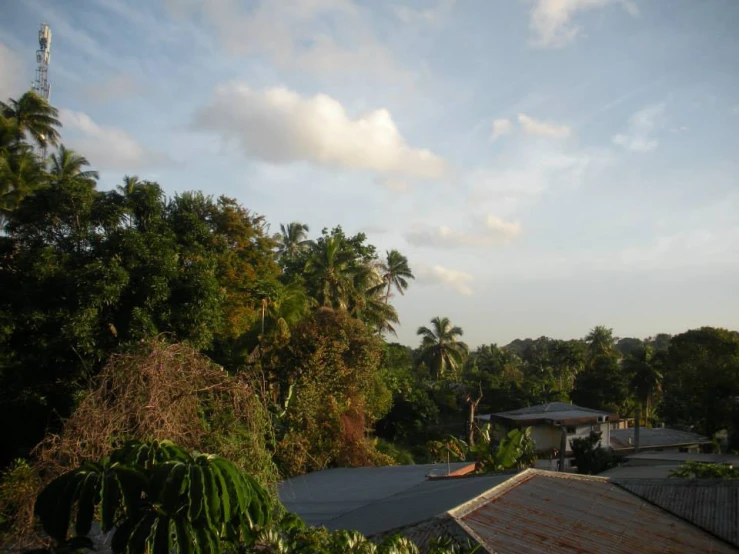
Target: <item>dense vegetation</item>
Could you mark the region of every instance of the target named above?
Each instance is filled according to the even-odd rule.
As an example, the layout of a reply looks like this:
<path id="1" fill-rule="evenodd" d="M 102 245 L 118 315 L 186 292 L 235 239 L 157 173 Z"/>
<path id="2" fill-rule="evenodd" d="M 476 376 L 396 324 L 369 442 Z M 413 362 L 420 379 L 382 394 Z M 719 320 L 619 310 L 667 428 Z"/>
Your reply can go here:
<path id="1" fill-rule="evenodd" d="M 408 289 L 414 276 L 406 258 L 397 249 L 380 254 L 363 234 L 347 235 L 341 227 L 325 228 L 316 236 L 301 222 L 283 224 L 273 234 L 266 219 L 229 198 L 186 191 L 167 198 L 159 184 L 127 175 L 115 190 L 98 190 L 96 173 L 82 155 L 63 147 L 56 110 L 32 93 L 0 105 L 0 217 L 0 421 L 4 430 L 0 466 L 11 467 L 0 490 L 0 512 L 6 514 L 50 479 L 84 462 L 101 459 L 123 440 L 175 440 L 184 447 L 225 456 L 268 488 L 277 478 L 335 466 L 446 461 L 453 444 L 464 445 L 469 455 L 497 469 L 496 446 L 476 427 L 474 415 L 554 401 L 566 401 L 636 417 L 641 425 L 666 424 L 724 438 L 732 448 L 739 447 L 739 333 L 708 327 L 645 339 L 613 337 L 611 330 L 600 325 L 582 339 L 562 340 L 543 337 L 470 348 L 462 341 L 463 330 L 444 317 L 430 317 L 430 326 L 419 328 L 417 349 L 387 341 L 400 321 L 391 300 Z M 40 146 L 50 150 L 48 160 L 39 157 Z"/>

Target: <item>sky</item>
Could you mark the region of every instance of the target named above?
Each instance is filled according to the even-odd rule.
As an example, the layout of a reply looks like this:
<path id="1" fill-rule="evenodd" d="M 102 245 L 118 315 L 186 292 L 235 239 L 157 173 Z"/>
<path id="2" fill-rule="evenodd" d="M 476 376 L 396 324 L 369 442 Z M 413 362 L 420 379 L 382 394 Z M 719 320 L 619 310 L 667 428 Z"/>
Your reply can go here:
<path id="1" fill-rule="evenodd" d="M 313 235 L 340 224 L 348 233 L 364 232 L 381 252 L 396 248 L 408 257 L 416 278 L 405 295 L 393 299 L 400 315 L 399 342 L 417 344 L 416 329 L 438 314 L 463 327 L 468 344 L 507 343 L 518 337 L 582 338 L 594 325 L 607 325 L 618 337 L 676 333 L 704 325 L 739 328 L 739 2 L 733 0 L 147 0 L 4 0 L 0 22 L 0 98 L 19 97 L 33 80 L 38 26 L 43 21 L 51 26 L 51 101 L 61 112 L 63 143 L 83 153 L 101 173 L 100 189 L 114 188 L 126 173 L 159 182 L 168 194 L 189 190 L 229 196 L 268 219 L 274 232 L 291 220 L 308 224 Z"/>

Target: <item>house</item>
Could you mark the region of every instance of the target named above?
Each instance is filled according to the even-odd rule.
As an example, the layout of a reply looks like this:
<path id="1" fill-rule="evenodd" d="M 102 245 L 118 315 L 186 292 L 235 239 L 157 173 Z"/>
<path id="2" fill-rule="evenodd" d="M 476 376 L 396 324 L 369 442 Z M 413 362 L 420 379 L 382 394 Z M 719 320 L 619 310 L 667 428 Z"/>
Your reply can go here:
<path id="1" fill-rule="evenodd" d="M 552 469 L 556 466 L 556 456 L 554 452 L 560 449 L 563 430 L 566 435 L 566 455 L 571 465 L 571 439 L 587 437 L 592 430 L 601 432 L 601 445 L 609 448 L 611 433 L 621 424 L 618 415 L 562 402 L 553 402 L 515 410 L 478 416 L 477 420 L 482 423 L 489 422 L 493 425 L 495 439 L 500 440 L 506 433 L 515 428 L 531 427 L 533 439 L 540 457 L 537 467 Z"/>
<path id="2" fill-rule="evenodd" d="M 480 552 L 504 554 L 535 553 L 607 552 L 611 554 L 683 552 L 739 553 L 739 481 L 661 479 L 657 480 L 618 480 L 595 476 L 584 476 L 530 469 L 513 473 L 476 476 L 448 477 L 441 473 L 418 482 L 418 478 L 428 467 L 396 466 L 384 468 L 362 468 L 324 471 L 288 480 L 279 487 L 280 496 L 287 507 L 314 524 L 322 523 L 331 529 L 355 529 L 378 540 L 388 535 L 401 534 L 413 540 L 424 552 L 432 538 L 446 536 L 480 545 Z"/>
<path id="3" fill-rule="evenodd" d="M 639 451 L 657 451 L 688 452 L 699 453 L 705 447 L 711 445 L 712 441 L 707 437 L 695 433 L 662 427 L 647 428 L 642 426 L 639 431 Z M 612 430 L 610 434 L 610 446 L 616 454 L 622 454 L 633 452 L 635 445 L 634 436 L 635 428 L 624 429 Z"/>

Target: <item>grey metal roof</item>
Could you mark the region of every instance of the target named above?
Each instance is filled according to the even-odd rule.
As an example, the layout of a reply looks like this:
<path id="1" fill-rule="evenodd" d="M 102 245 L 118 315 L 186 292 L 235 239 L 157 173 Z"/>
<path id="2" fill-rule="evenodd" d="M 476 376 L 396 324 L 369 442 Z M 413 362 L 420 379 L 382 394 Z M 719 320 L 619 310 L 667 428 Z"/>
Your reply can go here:
<path id="1" fill-rule="evenodd" d="M 668 428 L 648 428 L 644 427 L 640 429 L 640 448 L 644 448 L 663 447 L 675 445 L 696 444 L 707 443 L 711 441 L 707 437 L 694 433 Z M 634 428 L 616 429 L 610 431 L 610 444 L 613 449 L 626 449 L 633 448 Z"/>
<path id="2" fill-rule="evenodd" d="M 570 420 L 584 418 L 595 418 L 599 416 L 614 416 L 610 413 L 561 402 L 552 402 L 519 409 L 491 414 L 480 415 L 478 419 L 487 420 L 494 418 L 501 418 L 516 421 L 528 421 L 542 419 L 557 421 L 564 420 Z"/>
<path id="3" fill-rule="evenodd" d="M 287 480 L 279 484 L 278 491 L 281 500 L 288 510 L 296 513 L 310 525 L 322 525 L 354 510 L 409 489 L 426 481 L 428 475 L 446 475 L 448 468 L 447 464 L 418 465 L 354 468 L 337 468 L 307 474 Z M 466 467 L 469 463 L 450 463 L 451 472 Z"/>
<path id="4" fill-rule="evenodd" d="M 635 462 L 672 462 L 679 464 L 689 461 L 693 461 L 707 463 L 730 464 L 739 466 L 739 455 L 727 454 L 701 453 L 669 452 L 638 452 L 626 456 L 627 460 Z"/>
<path id="5" fill-rule="evenodd" d="M 684 479 L 633 479 L 613 479 L 617 485 L 680 517 L 710 532 L 739 547 L 739 480 Z"/>
<path id="6" fill-rule="evenodd" d="M 509 479 L 513 473 L 492 475 L 464 477 L 426 481 L 406 490 L 364 506 L 325 523 L 327 528 L 336 529 L 357 530 L 368 536 L 381 534 L 395 528 L 416 524 L 444 513 L 478 496 L 493 487 Z"/>
<path id="7" fill-rule="evenodd" d="M 527 470 L 450 513 L 461 525 L 466 526 L 481 540 L 488 550 L 501 554 L 593 552 L 615 554 L 638 553 L 649 554 L 661 554 L 669 552 L 736 553 L 735 548 L 701 529 L 659 508 L 604 478 L 548 472 L 537 470 Z M 413 530 L 409 530 L 407 534 L 413 537 Z"/>
<path id="8" fill-rule="evenodd" d="M 678 464 L 664 465 L 643 465 L 633 466 L 629 464 L 612 468 L 598 474 L 598 476 L 614 479 L 665 479 L 670 476 L 670 472 L 680 466 Z"/>

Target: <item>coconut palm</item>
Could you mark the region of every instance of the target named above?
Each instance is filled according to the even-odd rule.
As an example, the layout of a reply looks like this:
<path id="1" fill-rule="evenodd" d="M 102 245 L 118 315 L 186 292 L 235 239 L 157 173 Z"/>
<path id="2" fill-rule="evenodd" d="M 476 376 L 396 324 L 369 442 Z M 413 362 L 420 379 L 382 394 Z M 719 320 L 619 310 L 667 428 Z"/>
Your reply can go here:
<path id="1" fill-rule="evenodd" d="M 7 103 L 0 101 L 0 112 L 4 118 L 16 121 L 17 137 L 18 141 L 22 140 L 23 133 L 28 133 L 41 148 L 59 143 L 60 137 L 57 128 L 63 126 L 58 118 L 58 110 L 50 105 L 47 101 L 32 91 L 28 91 L 17 100 L 9 99 Z"/>
<path id="2" fill-rule="evenodd" d="M 305 266 L 305 274 L 308 287 L 313 296 L 321 306 L 337 309 L 347 309 L 355 293 L 354 280 L 356 269 L 354 257 L 345 247 L 344 240 L 340 235 L 328 236 L 314 246 Z"/>
<path id="3" fill-rule="evenodd" d="M 307 233 L 310 231 L 308 225 L 297 222 L 293 222 L 286 225 L 281 223 L 280 228 L 280 232 L 277 236 L 278 246 L 278 256 L 289 256 L 293 257 L 302 252 L 312 245 L 312 241 L 307 239 Z"/>
<path id="4" fill-rule="evenodd" d="M 624 360 L 624 368 L 629 378 L 630 387 L 639 406 L 642 407 L 645 419 L 649 419 L 651 409 L 655 395 L 660 392 L 663 377 L 656 362 L 653 351 L 648 345 L 637 350 Z"/>
<path id="5" fill-rule="evenodd" d="M 392 288 L 395 288 L 402 296 L 408 287 L 408 279 L 415 279 L 408 264 L 408 259 L 396 250 L 392 250 L 386 253 L 386 260 L 379 264 L 382 282 L 386 288 L 385 295 L 385 304 L 389 302 Z"/>
<path id="6" fill-rule="evenodd" d="M 0 166 L 0 218 L 4 218 L 9 212 L 16 208 L 23 199 L 45 182 L 43 167 L 38 158 L 31 151 L 26 149 L 7 157 L 3 157 Z"/>
<path id="7" fill-rule="evenodd" d="M 73 151 L 68 149 L 63 144 L 59 146 L 57 153 L 50 155 L 48 174 L 52 183 L 58 184 L 71 183 L 73 182 L 92 186 L 99 177 L 98 171 L 88 170 L 83 170 L 83 168 L 90 165 L 87 159 Z"/>
<path id="8" fill-rule="evenodd" d="M 468 346 L 457 339 L 463 335 L 463 330 L 459 327 L 452 325 L 448 318 L 437 317 L 431 320 L 431 328 L 423 326 L 418 328 L 417 335 L 422 337 L 419 356 L 419 363 L 425 363 L 435 377 L 440 378 L 448 371 L 455 372 L 461 367 L 468 353 Z"/>
<path id="9" fill-rule="evenodd" d="M 140 178 L 136 175 L 125 175 L 123 179 L 122 185 L 118 185 L 117 189 L 119 193 L 127 197 L 131 196 L 135 190 L 137 186 L 141 184 Z"/>
<path id="10" fill-rule="evenodd" d="M 587 349 L 586 357 L 588 365 L 592 365 L 595 360 L 602 357 L 609 357 L 615 355 L 613 334 L 612 329 L 603 326 L 595 326 L 585 338 Z"/>

